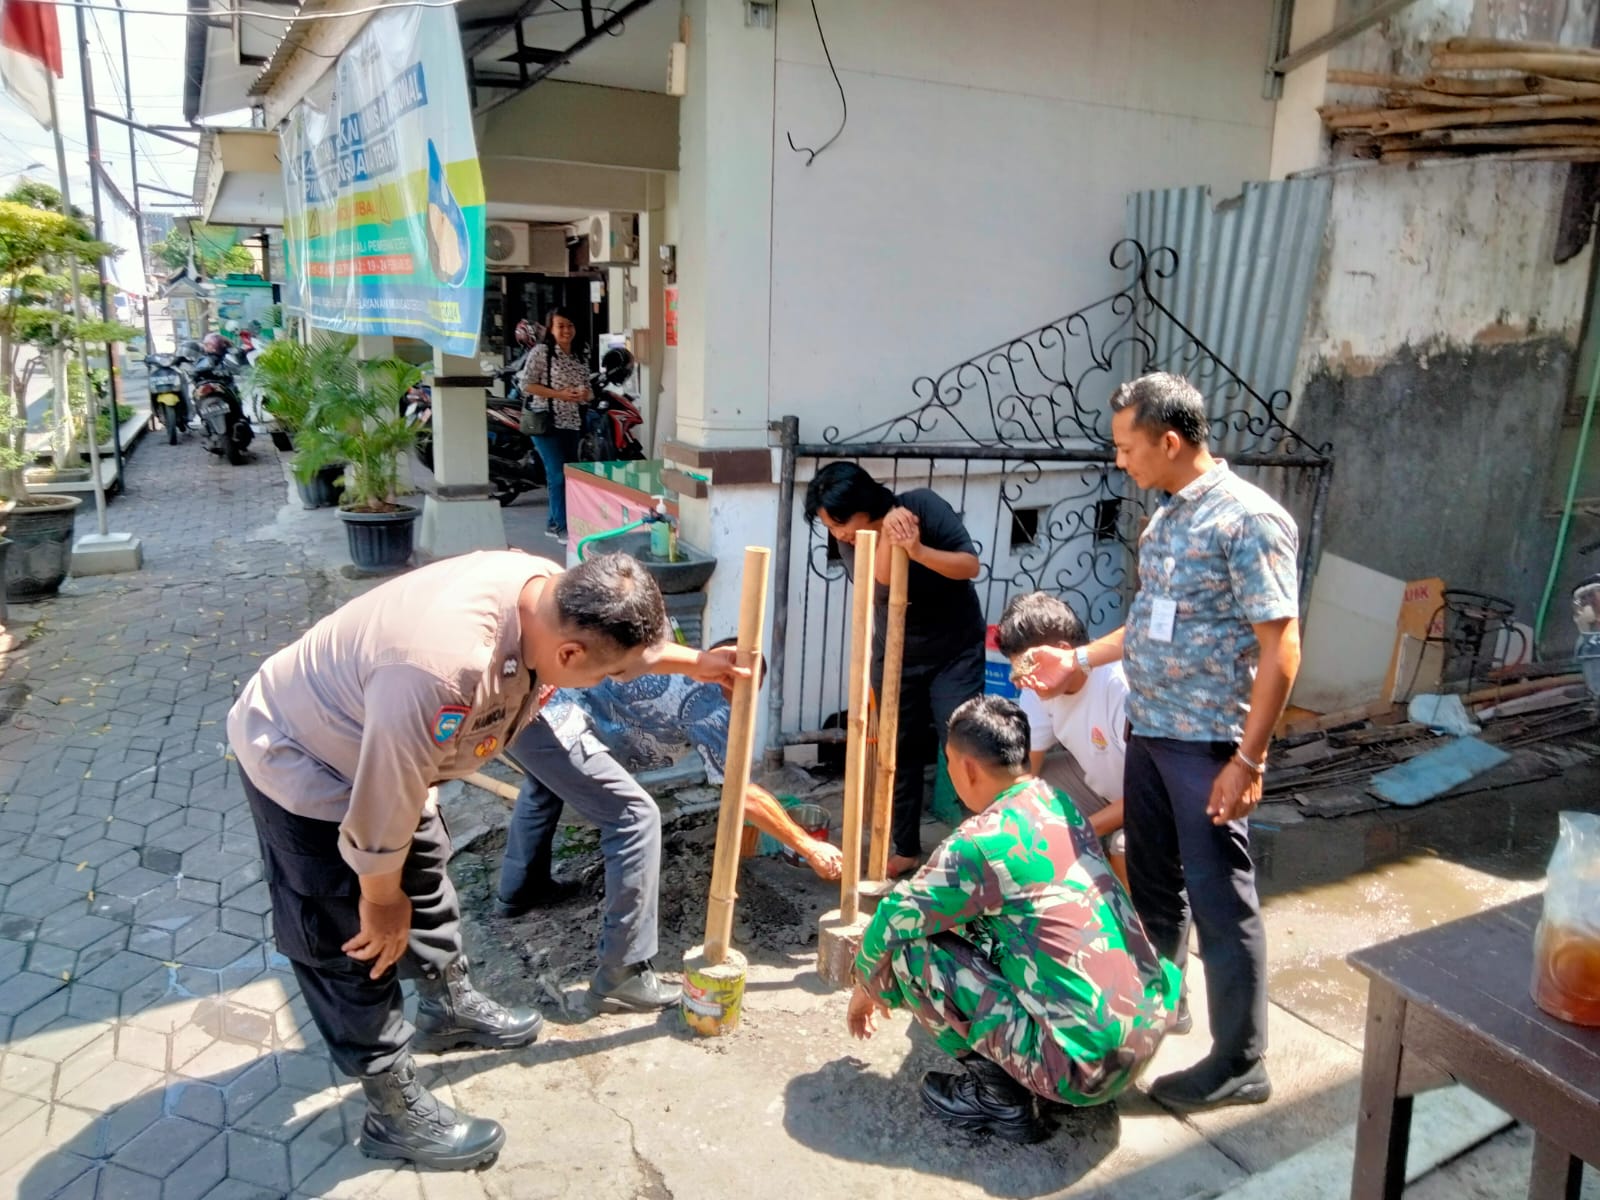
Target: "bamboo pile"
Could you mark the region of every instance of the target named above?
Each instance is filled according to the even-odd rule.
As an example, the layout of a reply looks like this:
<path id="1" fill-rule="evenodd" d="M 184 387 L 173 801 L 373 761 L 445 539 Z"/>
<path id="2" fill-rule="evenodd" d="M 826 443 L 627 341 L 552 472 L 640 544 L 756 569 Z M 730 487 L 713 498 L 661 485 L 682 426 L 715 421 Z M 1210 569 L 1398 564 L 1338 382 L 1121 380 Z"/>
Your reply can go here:
<path id="1" fill-rule="evenodd" d="M 1330 68 L 1327 82 L 1342 88 L 1381 95 L 1380 101 L 1329 103 L 1318 109 L 1325 126 L 1354 157 L 1394 162 L 1481 157 L 1576 162 L 1600 161 L 1600 49 L 1486 39 L 1454 38 L 1434 47 L 1430 72 L 1416 78 Z"/>

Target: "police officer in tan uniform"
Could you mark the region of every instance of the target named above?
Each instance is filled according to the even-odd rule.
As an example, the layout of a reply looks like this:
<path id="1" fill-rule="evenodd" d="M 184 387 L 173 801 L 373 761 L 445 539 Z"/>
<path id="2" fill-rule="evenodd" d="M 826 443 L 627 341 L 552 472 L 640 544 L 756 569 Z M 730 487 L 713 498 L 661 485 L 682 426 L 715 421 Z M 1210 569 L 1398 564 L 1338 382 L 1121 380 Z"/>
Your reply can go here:
<path id="1" fill-rule="evenodd" d="M 410 1051 L 440 1051 L 463 1045 L 505 1049 L 533 1042 L 544 1023 L 537 1011 L 505 1008 L 473 989 L 462 949 L 458 898 L 446 872 L 450 843 L 432 785 L 476 770 L 528 724 L 549 692 L 652 671 L 684 673 L 713 683 L 732 680 L 732 655 L 693 651 L 666 641 L 664 604 L 653 580 L 632 558 L 604 555 L 565 573 L 554 563 L 517 552 L 492 550 L 440 561 L 387 582 L 334 612 L 263 664 L 231 709 L 227 727 L 260 839 L 277 946 L 293 965 L 303 996 L 338 1068 L 360 1080 L 369 1103 L 359 1143 L 365 1154 L 447 1169 L 477 1167 L 499 1153 L 505 1133 L 495 1121 L 461 1116 L 432 1096 L 416 1079 Z M 416 1028 L 405 1018 L 396 969 L 417 981 Z"/>

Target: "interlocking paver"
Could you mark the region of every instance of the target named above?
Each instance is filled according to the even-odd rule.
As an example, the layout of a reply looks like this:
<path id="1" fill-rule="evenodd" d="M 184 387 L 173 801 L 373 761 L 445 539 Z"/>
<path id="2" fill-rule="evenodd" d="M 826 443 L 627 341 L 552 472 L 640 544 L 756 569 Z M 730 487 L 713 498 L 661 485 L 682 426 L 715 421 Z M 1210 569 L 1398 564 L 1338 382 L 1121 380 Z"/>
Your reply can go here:
<path id="1" fill-rule="evenodd" d="M 254 528 L 283 501 L 283 478 L 270 447 L 255 465 L 223 473 L 188 449 L 156 445 L 132 459 L 129 493 L 117 501 L 119 515 L 146 540 L 146 568 L 135 575 L 72 580 L 40 611 L 42 632 L 4 660 L 5 679 L 25 686 L 29 695 L 15 715 L 0 722 L 0 838 L 11 849 L 0 861 L 0 1040 L 0 1146 L 0 1194 L 233 1200 L 284 1195 L 320 1174 L 330 1194 L 368 1194 L 388 1181 L 385 1200 L 416 1195 L 415 1175 L 347 1156 L 360 1109 L 359 1092 L 337 1079 L 284 960 L 269 952 L 270 910 L 253 825 L 226 750 L 225 717 L 239 684 L 270 654 L 356 588 L 309 566 L 295 546 L 239 546 L 236 531 Z M 171 495 L 206 495 L 205 505 L 174 508 Z"/>
<path id="2" fill-rule="evenodd" d="M 228 1143 L 229 1176 L 286 1193 L 290 1185 L 287 1147 L 273 1140 L 237 1131 L 229 1131 L 226 1135 Z"/>
<path id="3" fill-rule="evenodd" d="M 178 1117 L 163 1117 L 147 1127 L 114 1155 L 112 1162 L 163 1180 L 217 1135 L 215 1129 Z"/>
<path id="4" fill-rule="evenodd" d="M 227 1140 L 225 1135 L 217 1133 L 164 1182 L 162 1200 L 195 1200 L 213 1193 L 213 1189 L 224 1181 L 227 1171 Z"/>

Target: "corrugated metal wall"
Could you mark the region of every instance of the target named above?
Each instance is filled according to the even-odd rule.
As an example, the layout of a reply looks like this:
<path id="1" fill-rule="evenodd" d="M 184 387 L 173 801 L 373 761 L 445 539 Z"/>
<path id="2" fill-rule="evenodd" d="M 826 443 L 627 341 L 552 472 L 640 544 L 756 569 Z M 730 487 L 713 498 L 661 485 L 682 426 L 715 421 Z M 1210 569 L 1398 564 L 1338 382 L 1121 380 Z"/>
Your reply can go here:
<path id="1" fill-rule="evenodd" d="M 1326 177 L 1245 185 L 1242 195 L 1214 207 L 1207 187 L 1193 187 L 1134 193 L 1127 203 L 1128 234 L 1149 250 L 1168 247 L 1178 254 L 1178 269 L 1168 279 L 1151 278 L 1151 290 L 1215 355 L 1263 397 L 1290 389 L 1305 330 L 1312 291 L 1321 261 L 1334 181 Z M 1183 336 L 1162 318 L 1152 322 L 1164 369 L 1184 373 Z M 1222 442 L 1225 451 L 1233 440 L 1250 440 L 1236 432 Z M 1238 403 L 1219 399 L 1218 408 L 1239 408 Z M 1278 415 L 1292 422 L 1292 409 Z"/>

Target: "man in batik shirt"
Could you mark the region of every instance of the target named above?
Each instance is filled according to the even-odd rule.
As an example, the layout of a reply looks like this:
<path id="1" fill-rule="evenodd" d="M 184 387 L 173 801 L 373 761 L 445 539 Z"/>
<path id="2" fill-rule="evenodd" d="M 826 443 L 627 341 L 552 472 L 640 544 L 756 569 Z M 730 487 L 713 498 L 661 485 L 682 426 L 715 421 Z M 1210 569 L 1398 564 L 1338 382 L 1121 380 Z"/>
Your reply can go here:
<path id="1" fill-rule="evenodd" d="M 917 873 L 881 901 L 865 933 L 847 1021 L 855 1037 L 872 1037 L 878 1012 L 905 1007 L 965 1069 L 962 1074 L 930 1073 L 922 1080 L 922 1100 L 929 1112 L 963 1128 L 1025 1143 L 1044 1136 L 1033 1097 L 1079 1106 L 1100 1104 L 1121 1093 L 1153 1056 L 1173 1016 L 1179 989 L 1179 973 L 1151 947 L 1125 891 L 1112 875 L 1098 838 L 1068 797 L 1027 772 L 1030 740 L 1027 718 L 1013 702 L 986 695 L 964 703 L 951 717 L 946 745 L 950 776 L 964 805 L 975 814 L 960 825 Z"/>
<path id="2" fill-rule="evenodd" d="M 1141 534 L 1138 556 L 1139 587 L 1122 628 L 1072 651 L 1042 647 L 1024 684 L 1044 698 L 1081 687 L 1084 677 L 1121 659 L 1128 685 L 1124 815 L 1131 896 L 1155 946 L 1183 967 L 1191 924 L 1198 929 L 1213 1048 L 1199 1063 L 1154 1081 L 1149 1094 L 1167 1106 L 1186 1111 L 1265 1102 L 1272 1093 L 1265 1062 L 1267 1026 L 1266 943 L 1249 843 L 1248 819 L 1261 800 L 1267 751 L 1300 665 L 1297 531 L 1290 515 L 1261 489 L 1237 476 L 1207 449 L 1210 430 L 1204 399 L 1188 379 L 1157 372 L 1125 384 L 1112 396 L 1112 433 L 1119 465 L 1137 487 L 1168 494 Z"/>

